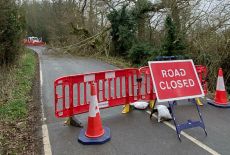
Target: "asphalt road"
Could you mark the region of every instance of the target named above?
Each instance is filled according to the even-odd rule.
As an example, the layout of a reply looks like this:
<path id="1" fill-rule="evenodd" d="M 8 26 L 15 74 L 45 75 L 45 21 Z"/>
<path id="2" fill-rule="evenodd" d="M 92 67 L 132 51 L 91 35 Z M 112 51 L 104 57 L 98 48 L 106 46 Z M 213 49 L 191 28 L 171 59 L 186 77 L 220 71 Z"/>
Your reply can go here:
<path id="1" fill-rule="evenodd" d="M 109 64 L 88 58 L 74 57 L 70 55 L 66 54 L 57 55 L 47 52 L 44 47 L 30 47 L 39 54 L 42 77 L 42 96 L 41 100 L 43 104 L 45 118 L 44 123 L 48 127 L 49 144 L 45 146 L 50 148 L 53 155 L 75 155 L 79 154 L 84 155 L 89 155 L 93 154 L 97 155 L 121 155 L 125 154 L 140 155 L 144 154 L 167 155 L 173 154 L 182 155 L 199 155 L 210 154 L 205 147 L 201 147 L 202 144 L 212 149 L 220 154 L 228 155 L 230 151 L 230 109 L 219 109 L 205 104 L 201 109 L 204 119 L 208 135 L 206 136 L 201 128 L 196 128 L 185 130 L 186 133 L 200 142 L 201 143 L 194 142 L 183 136 L 182 137 L 182 143 L 177 139 L 176 132 L 163 123 L 157 123 L 157 118 L 149 119 L 149 114 L 145 111 L 134 110 L 128 114 L 121 114 L 122 107 L 118 107 L 101 110 L 101 117 L 104 125 L 110 127 L 112 137 L 110 141 L 102 145 L 82 145 L 77 141 L 80 130 L 80 128 L 64 126 L 64 119 L 56 118 L 54 114 L 54 97 L 53 83 L 55 79 L 62 76 L 113 69 L 117 68 Z M 175 109 L 179 123 L 191 118 L 197 118 L 197 114 L 193 105 L 181 103 Z M 87 120 L 87 114 L 83 114 L 77 116 L 84 126 L 86 126 Z"/>

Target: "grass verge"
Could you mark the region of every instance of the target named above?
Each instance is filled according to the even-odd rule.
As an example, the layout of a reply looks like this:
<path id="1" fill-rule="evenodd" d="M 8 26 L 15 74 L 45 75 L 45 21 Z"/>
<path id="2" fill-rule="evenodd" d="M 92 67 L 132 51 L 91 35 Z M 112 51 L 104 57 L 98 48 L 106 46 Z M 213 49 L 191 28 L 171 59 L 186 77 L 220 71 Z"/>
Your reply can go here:
<path id="1" fill-rule="evenodd" d="M 0 77 L 1 82 L 0 85 L 1 96 L 0 105 L 0 154 L 29 154 L 32 152 L 28 150 L 33 141 L 31 137 L 32 130 L 30 120 L 31 117 L 30 112 L 33 106 L 33 100 L 32 93 L 33 81 L 35 77 L 36 65 L 37 60 L 35 54 L 31 50 L 25 49 L 21 55 L 17 64 L 13 66 L 5 68 L 0 69 L 1 76 Z"/>
<path id="2" fill-rule="evenodd" d="M 34 77 L 35 69 L 35 58 L 34 53 L 28 50 L 26 50 L 21 56 L 17 66 L 15 66 L 12 68 L 7 68 L 10 69 L 9 74 L 5 73 L 4 82 L 3 85 L 6 84 L 6 85 L 8 87 L 4 89 L 7 91 L 5 97 L 7 97 L 7 94 L 10 94 L 10 98 L 6 99 L 3 99 L 7 102 L 1 104 L 0 109 L 0 116 L 1 120 L 8 121 L 16 121 L 19 119 L 25 118 L 27 116 L 28 112 L 27 107 L 27 103 L 31 98 L 29 94 L 31 90 L 32 86 L 32 81 Z M 8 71 L 6 70 L 3 71 L 6 72 Z M 8 82 L 11 82 L 7 84 L 6 83 Z"/>

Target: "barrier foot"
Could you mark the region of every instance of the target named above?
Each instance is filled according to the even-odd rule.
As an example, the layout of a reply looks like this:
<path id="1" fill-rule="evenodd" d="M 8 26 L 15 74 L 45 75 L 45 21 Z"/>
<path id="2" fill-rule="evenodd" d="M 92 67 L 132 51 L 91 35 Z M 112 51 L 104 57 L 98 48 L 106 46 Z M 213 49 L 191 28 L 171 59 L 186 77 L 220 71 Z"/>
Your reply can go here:
<path id="1" fill-rule="evenodd" d="M 149 106 L 152 110 L 154 108 L 156 100 L 150 100 L 149 102 Z"/>
<path id="2" fill-rule="evenodd" d="M 196 101 L 197 105 L 202 106 L 203 106 L 203 104 L 200 99 L 201 98 L 196 98 Z"/>
<path id="3" fill-rule="evenodd" d="M 104 134 L 102 136 L 95 138 L 90 138 L 85 135 L 86 130 L 85 129 L 81 129 L 78 139 L 79 142 L 85 145 L 90 145 L 103 144 L 111 139 L 110 130 L 111 129 L 107 127 L 103 127 L 104 129 Z"/>
<path id="4" fill-rule="evenodd" d="M 130 110 L 130 106 L 131 105 L 127 104 L 123 107 L 122 113 L 124 114 L 129 112 Z"/>
<path id="5" fill-rule="evenodd" d="M 73 116 L 74 117 L 70 117 L 63 123 L 67 125 L 68 125 L 82 128 L 83 126 L 81 122 L 76 118 Z"/>
<path id="6" fill-rule="evenodd" d="M 154 109 L 155 105 L 156 105 L 156 101 L 157 101 L 157 99 L 154 100 L 150 100 L 150 104 L 152 104 L 152 105 L 150 105 L 150 108 L 152 108 L 151 114 L 150 114 L 150 120 L 152 118 L 153 113 L 157 112 L 157 109 Z M 151 106 L 153 106 L 151 107 Z M 152 102 L 152 103 L 151 103 Z"/>

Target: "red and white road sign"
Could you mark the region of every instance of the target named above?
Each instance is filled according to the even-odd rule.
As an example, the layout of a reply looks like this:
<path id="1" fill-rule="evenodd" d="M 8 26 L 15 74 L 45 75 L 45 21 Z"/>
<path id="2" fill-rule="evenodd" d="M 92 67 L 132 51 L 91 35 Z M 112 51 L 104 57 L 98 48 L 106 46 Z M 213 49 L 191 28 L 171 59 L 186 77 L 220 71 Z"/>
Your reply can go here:
<path id="1" fill-rule="evenodd" d="M 177 60 L 175 61 L 150 61 L 149 64 L 151 74 L 153 82 L 154 87 L 158 101 L 159 102 L 170 101 L 175 100 L 179 100 L 183 99 L 200 97 L 204 96 L 204 93 L 196 71 L 195 68 L 194 64 L 192 60 Z"/>

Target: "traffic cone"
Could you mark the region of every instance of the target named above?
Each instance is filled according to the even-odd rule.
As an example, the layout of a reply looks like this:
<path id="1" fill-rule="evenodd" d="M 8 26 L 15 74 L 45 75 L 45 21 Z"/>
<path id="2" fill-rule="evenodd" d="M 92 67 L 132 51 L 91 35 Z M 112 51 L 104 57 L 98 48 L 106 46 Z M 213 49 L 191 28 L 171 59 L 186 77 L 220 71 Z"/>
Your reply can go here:
<path id="1" fill-rule="evenodd" d="M 104 127 L 103 128 L 98 105 L 98 103 L 96 89 L 94 84 L 91 84 L 91 95 L 89 108 L 89 112 L 87 129 L 82 129 L 79 136 L 78 141 L 83 144 L 102 144 L 110 140 L 111 138 L 110 134 L 110 130 L 108 127 Z"/>
<path id="2" fill-rule="evenodd" d="M 223 72 L 221 67 L 220 69 L 219 67 L 218 76 L 216 88 L 215 99 L 214 99 L 217 105 L 218 104 L 225 104 L 226 106 L 227 102 L 227 94 L 225 88 L 223 76 Z"/>
<path id="3" fill-rule="evenodd" d="M 100 115 L 97 98 L 95 86 L 92 83 L 91 88 L 91 102 L 89 107 L 89 111 L 88 124 L 87 129 L 85 135 L 88 137 L 94 138 L 95 137 L 99 137 L 104 134 L 104 129 L 103 129 L 101 120 Z"/>
<path id="4" fill-rule="evenodd" d="M 228 102 L 226 89 L 225 91 L 225 88 L 223 74 L 222 68 L 219 68 L 218 75 L 218 77 L 217 82 L 215 95 L 214 102 L 209 100 L 208 99 L 208 103 L 213 105 L 217 107 L 230 108 L 230 104 Z"/>

